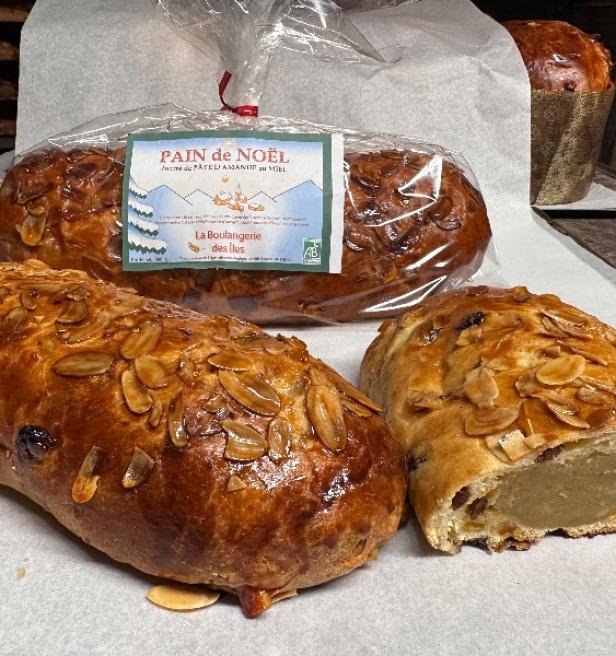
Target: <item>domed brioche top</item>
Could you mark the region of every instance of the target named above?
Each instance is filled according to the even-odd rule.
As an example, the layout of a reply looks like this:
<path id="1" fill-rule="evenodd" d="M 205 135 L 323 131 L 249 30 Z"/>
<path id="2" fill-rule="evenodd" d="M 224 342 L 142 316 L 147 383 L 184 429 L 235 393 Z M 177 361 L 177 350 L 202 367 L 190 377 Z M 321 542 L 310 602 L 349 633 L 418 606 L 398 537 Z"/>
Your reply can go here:
<path id="1" fill-rule="evenodd" d="M 613 86 L 610 75 L 612 64 L 611 54 L 600 42 L 596 36 L 589 35 L 576 27 L 565 22 L 548 20 L 514 20 L 503 23 L 517 44 L 529 74 L 530 82 L 533 89 L 557 92 L 593 92 L 606 90 Z"/>

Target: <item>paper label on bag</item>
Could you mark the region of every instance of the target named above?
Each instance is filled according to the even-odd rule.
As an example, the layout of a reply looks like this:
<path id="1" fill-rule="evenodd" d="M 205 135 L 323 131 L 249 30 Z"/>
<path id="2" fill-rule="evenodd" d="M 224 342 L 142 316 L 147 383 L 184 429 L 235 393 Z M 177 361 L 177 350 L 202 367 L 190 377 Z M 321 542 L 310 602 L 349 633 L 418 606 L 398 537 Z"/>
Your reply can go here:
<path id="1" fill-rule="evenodd" d="M 127 146 L 123 203 L 123 266 L 126 271 L 178 268 L 199 268 L 264 269 L 339 273 L 341 269 L 344 201 L 343 137 L 336 134 L 282 134 L 269 132 L 212 130 L 196 132 L 129 135 Z"/>

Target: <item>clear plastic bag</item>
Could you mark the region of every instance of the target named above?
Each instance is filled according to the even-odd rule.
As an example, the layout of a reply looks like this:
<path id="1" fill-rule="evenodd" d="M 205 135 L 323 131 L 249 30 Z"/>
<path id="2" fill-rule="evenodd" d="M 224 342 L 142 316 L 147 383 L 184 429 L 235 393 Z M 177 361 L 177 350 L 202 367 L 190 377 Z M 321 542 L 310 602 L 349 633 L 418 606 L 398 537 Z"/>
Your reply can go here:
<path id="1" fill-rule="evenodd" d="M 323 59 L 354 63 L 368 59 L 383 62 L 379 54 L 346 16 L 345 11 L 332 0 L 153 0 L 178 35 L 209 55 L 219 55 L 223 69 L 220 85 L 221 100 L 229 108 L 239 109 L 240 114 L 255 115 L 265 86 L 270 55 L 275 48 L 285 48 Z"/>
<path id="2" fill-rule="evenodd" d="M 439 146 L 401 136 L 363 133 L 281 118 L 248 118 L 224 111 L 196 112 L 173 105 L 165 105 L 104 117 L 49 140 L 19 157 L 7 174 L 0 192 L 0 258 L 14 260 L 37 257 L 55 268 L 79 268 L 99 278 L 134 288 L 146 295 L 179 303 L 206 312 L 231 314 L 262 324 L 348 321 L 393 316 L 422 300 L 428 294 L 458 286 L 478 270 L 489 247 L 491 235 L 485 207 L 474 176 L 463 158 Z M 216 269 L 129 272 L 122 269 L 121 207 L 125 141 L 129 134 L 188 131 L 206 129 L 249 129 L 291 133 L 340 132 L 344 138 L 345 199 L 342 274 Z"/>

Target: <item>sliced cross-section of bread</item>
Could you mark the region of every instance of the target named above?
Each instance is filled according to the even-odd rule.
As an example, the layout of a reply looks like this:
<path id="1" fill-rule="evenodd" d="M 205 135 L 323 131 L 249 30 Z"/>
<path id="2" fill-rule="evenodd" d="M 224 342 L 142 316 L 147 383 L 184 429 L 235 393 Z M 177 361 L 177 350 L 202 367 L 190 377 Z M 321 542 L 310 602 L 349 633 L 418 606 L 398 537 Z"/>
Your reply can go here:
<path id="1" fill-rule="evenodd" d="M 616 330 L 552 295 L 531 295 L 524 287 L 507 290 L 478 287 L 432 297 L 394 321 L 385 322 L 363 360 L 361 389 L 385 408 L 385 417 L 408 452 L 410 499 L 430 545 L 447 552 L 457 552 L 463 542 L 480 542 L 492 550 L 524 549 L 547 533 L 559 530 L 573 537 L 616 531 Z"/>

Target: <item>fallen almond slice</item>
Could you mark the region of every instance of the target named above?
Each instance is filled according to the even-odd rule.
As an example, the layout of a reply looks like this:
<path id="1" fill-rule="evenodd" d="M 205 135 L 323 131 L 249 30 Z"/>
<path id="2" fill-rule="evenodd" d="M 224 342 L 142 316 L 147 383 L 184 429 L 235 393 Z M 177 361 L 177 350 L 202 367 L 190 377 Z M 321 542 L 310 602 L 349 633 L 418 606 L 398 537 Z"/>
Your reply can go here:
<path id="1" fill-rule="evenodd" d="M 298 595 L 298 591 L 295 589 L 289 590 L 281 592 L 271 593 L 271 600 L 272 604 L 279 602 L 286 599 L 294 597 Z"/>
<path id="2" fill-rule="evenodd" d="M 563 355 L 546 363 L 538 369 L 535 375 L 538 381 L 545 385 L 557 386 L 564 385 L 571 382 L 584 373 L 586 362 L 582 355 Z"/>
<path id="3" fill-rule="evenodd" d="M 162 608 L 175 611 L 189 611 L 204 608 L 212 605 L 217 602 L 221 593 L 197 586 L 193 586 L 177 583 L 154 586 L 147 593 L 146 598 L 154 604 Z"/>

